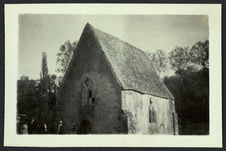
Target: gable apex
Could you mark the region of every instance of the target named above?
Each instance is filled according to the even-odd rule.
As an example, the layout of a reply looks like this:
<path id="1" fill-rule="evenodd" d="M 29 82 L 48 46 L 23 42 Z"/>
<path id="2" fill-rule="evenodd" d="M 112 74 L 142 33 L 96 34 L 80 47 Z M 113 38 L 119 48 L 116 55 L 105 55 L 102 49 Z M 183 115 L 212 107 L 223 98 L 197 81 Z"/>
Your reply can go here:
<path id="1" fill-rule="evenodd" d="M 174 98 L 168 89 L 158 75 L 154 67 L 146 55 L 142 50 L 137 48 L 126 42 L 121 40 L 118 38 L 100 30 L 87 23 L 84 30 L 85 31 L 89 29 L 92 33 L 101 49 L 105 55 L 111 66 L 113 71 L 121 84 L 124 90 L 134 90 L 145 94 L 149 94 L 160 97 L 170 99 L 174 99 Z"/>
<path id="2" fill-rule="evenodd" d="M 84 30 L 91 29 L 93 29 L 93 26 L 88 22 L 87 22 L 84 28 Z"/>
<path id="3" fill-rule="evenodd" d="M 84 28 L 76 49 L 78 51 L 81 42 L 84 37 L 89 33 L 93 37 L 103 53 L 107 60 L 116 79 L 120 86 L 124 90 L 131 90 L 139 92 L 145 94 L 149 94 L 151 95 L 174 100 L 174 98 L 168 89 L 158 75 L 154 67 L 143 51 L 133 46 L 128 43 L 123 41 L 116 37 L 102 31 L 92 26 L 91 24 L 87 23 Z M 67 76 L 68 71 L 71 67 L 72 62 L 75 58 L 76 54 L 74 54 L 72 58 L 68 68 L 64 76 L 63 82 Z"/>

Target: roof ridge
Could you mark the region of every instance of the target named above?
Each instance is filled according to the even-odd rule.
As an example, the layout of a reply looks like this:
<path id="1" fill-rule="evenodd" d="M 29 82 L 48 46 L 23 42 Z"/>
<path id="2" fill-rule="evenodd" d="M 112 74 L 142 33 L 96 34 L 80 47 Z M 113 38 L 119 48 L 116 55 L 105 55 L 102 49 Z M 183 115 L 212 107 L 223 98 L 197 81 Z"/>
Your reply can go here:
<path id="1" fill-rule="evenodd" d="M 130 46 L 134 48 L 135 48 L 136 51 L 139 51 L 144 54 L 144 55 L 147 59 L 152 68 L 154 68 L 154 71 L 157 75 L 157 72 L 155 68 L 148 57 L 147 56 L 145 52 L 139 48 L 135 46 L 134 46 L 128 42 L 121 39 L 115 36 L 101 30 L 97 28 L 92 26 L 91 24 L 87 23 L 87 25 L 89 28 L 90 26 L 93 31 L 94 29 L 94 33 L 95 35 L 95 30 L 99 31 L 112 37 L 124 43 L 125 43 Z"/>
<path id="2" fill-rule="evenodd" d="M 151 94 L 157 95 L 157 94 L 162 97 L 172 98 L 174 99 L 172 95 L 159 76 L 155 68 L 150 60 L 144 51 L 117 37 L 92 26 L 92 25 L 87 23 L 86 28 L 88 28 L 92 31 L 100 46 L 106 56 L 110 62 L 110 63 L 113 68 L 113 70 L 121 83 L 123 84 L 122 88 L 126 89 L 130 88 L 139 90 L 139 89 L 145 93 L 148 93 L 148 91 L 152 91 Z M 153 84 L 143 84 L 143 86 L 138 86 L 137 88 L 136 84 L 141 84 L 138 79 L 143 77 L 146 81 L 144 82 L 149 82 Z M 129 80 L 133 80 L 137 79 L 138 81 L 132 84 L 132 85 L 127 82 L 127 77 L 125 76 L 129 76 L 128 78 L 133 78 Z M 135 60 L 127 56 L 125 53 L 131 53 L 133 52 L 134 57 L 136 58 Z M 157 90 L 151 90 L 150 85 L 154 86 Z M 131 60 L 132 61 L 139 61 L 136 63 L 133 65 L 131 65 Z M 126 70 L 124 67 L 118 67 L 125 63 Z M 128 61 L 127 58 L 130 58 L 128 63 L 123 61 Z M 126 73 L 126 72 L 127 68 L 130 73 Z M 121 47 L 122 44 L 123 48 L 119 48 Z M 142 68 L 147 68 L 145 69 L 140 69 Z M 152 81 L 147 81 L 148 79 Z M 146 86 L 149 87 L 149 88 L 146 88 Z M 134 65 L 137 64 L 138 63 L 139 65 Z M 149 78 L 153 78 L 152 80 Z M 119 54 L 119 56 L 116 55 Z"/>
<path id="3" fill-rule="evenodd" d="M 95 41 L 102 51 L 105 58 L 109 66 L 111 71 L 112 71 L 113 75 L 115 78 L 117 82 L 120 86 L 121 87 L 123 87 L 122 82 L 123 81 L 120 81 L 110 62 L 109 61 L 108 57 L 107 57 L 106 53 L 103 49 L 100 42 L 99 41 L 97 36 L 95 32 L 95 30 L 99 30 L 99 29 L 96 28 L 91 25 L 92 24 L 87 23 L 84 29 L 84 31 L 89 30 L 93 33 L 90 34 L 92 34 L 94 39 L 95 39 Z M 102 31 L 100 30 L 102 32 L 104 31 Z"/>
<path id="4" fill-rule="evenodd" d="M 90 23 L 87 23 L 84 28 L 79 41 L 76 50 L 80 46 L 81 38 L 85 36 L 85 33 L 90 32 L 99 46 L 106 58 L 111 67 L 116 79 L 121 85 L 122 89 L 131 89 L 140 91 L 146 94 L 150 94 L 161 97 L 170 99 L 174 99 L 174 98 L 162 80 L 161 80 L 151 62 L 147 56 L 144 51 L 117 37 L 92 26 Z M 72 58 L 72 60 L 75 59 L 75 53 Z M 71 65 L 71 61 L 69 65 Z M 66 74 L 64 77 L 65 78 Z"/>
<path id="5" fill-rule="evenodd" d="M 149 62 L 152 68 L 154 68 L 154 70 L 156 73 L 157 75 L 157 72 L 155 68 L 148 57 L 147 56 L 145 52 L 139 48 L 135 46 L 124 40 L 123 40 L 116 36 L 110 34 L 97 28 L 93 26 L 89 23 L 87 21 L 86 27 L 87 25 L 87 29 L 88 27 L 94 31 L 94 35 L 95 34 L 95 30 L 99 31 L 112 37 L 124 43 L 125 43 L 130 46 L 134 48 L 135 48 L 135 50 L 139 51 L 144 54 L 147 59 Z"/>
<path id="6" fill-rule="evenodd" d="M 112 37 L 124 43 L 125 43 L 130 46 L 138 50 L 144 54 L 145 54 L 145 52 L 139 48 L 135 46 L 124 40 L 123 40 L 116 36 L 108 33 L 97 28 L 88 23 L 86 24 L 89 24 L 95 32 L 95 30 L 97 30 Z"/>

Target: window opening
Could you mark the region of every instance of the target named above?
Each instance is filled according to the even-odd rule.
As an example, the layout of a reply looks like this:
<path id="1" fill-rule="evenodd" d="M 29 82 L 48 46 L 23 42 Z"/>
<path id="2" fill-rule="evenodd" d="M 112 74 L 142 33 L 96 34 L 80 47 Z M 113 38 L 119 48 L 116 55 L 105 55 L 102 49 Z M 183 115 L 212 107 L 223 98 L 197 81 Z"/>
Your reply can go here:
<path id="1" fill-rule="evenodd" d="M 150 98 L 149 105 L 149 123 L 157 123 L 157 119 L 156 108 L 152 101 L 151 100 Z"/>

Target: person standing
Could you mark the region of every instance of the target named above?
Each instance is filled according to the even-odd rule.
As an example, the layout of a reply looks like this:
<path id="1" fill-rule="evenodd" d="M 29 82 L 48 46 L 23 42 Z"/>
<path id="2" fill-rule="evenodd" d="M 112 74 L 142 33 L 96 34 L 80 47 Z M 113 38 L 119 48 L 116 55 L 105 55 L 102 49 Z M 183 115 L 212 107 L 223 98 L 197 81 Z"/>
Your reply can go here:
<path id="1" fill-rule="evenodd" d="M 47 124 L 45 122 L 43 125 L 43 134 L 47 134 Z"/>
<path id="2" fill-rule="evenodd" d="M 36 123 L 35 118 L 32 118 L 32 119 L 29 126 L 28 125 L 29 133 L 30 134 L 34 134 L 35 132 L 35 125 Z"/>
<path id="3" fill-rule="evenodd" d="M 60 121 L 57 129 L 57 134 L 63 134 L 63 123 L 64 122 Z"/>
<path id="4" fill-rule="evenodd" d="M 22 129 L 22 134 L 28 134 L 28 125 L 25 123 L 24 122 Z"/>
<path id="5" fill-rule="evenodd" d="M 17 134 L 22 134 L 22 126 L 20 117 L 17 117 Z"/>
<path id="6" fill-rule="evenodd" d="M 76 134 L 76 124 L 74 123 L 72 123 L 72 129 L 71 127 L 72 133 L 72 134 Z"/>

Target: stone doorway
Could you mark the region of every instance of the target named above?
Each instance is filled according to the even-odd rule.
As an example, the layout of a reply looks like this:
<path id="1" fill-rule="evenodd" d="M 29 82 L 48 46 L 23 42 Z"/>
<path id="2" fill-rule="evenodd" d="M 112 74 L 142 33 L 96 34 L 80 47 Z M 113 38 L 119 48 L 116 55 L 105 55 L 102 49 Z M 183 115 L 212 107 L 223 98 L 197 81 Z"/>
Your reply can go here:
<path id="1" fill-rule="evenodd" d="M 91 134 L 92 132 L 92 130 L 90 122 L 86 120 L 82 120 L 80 123 L 79 129 L 79 133 L 82 134 Z"/>

